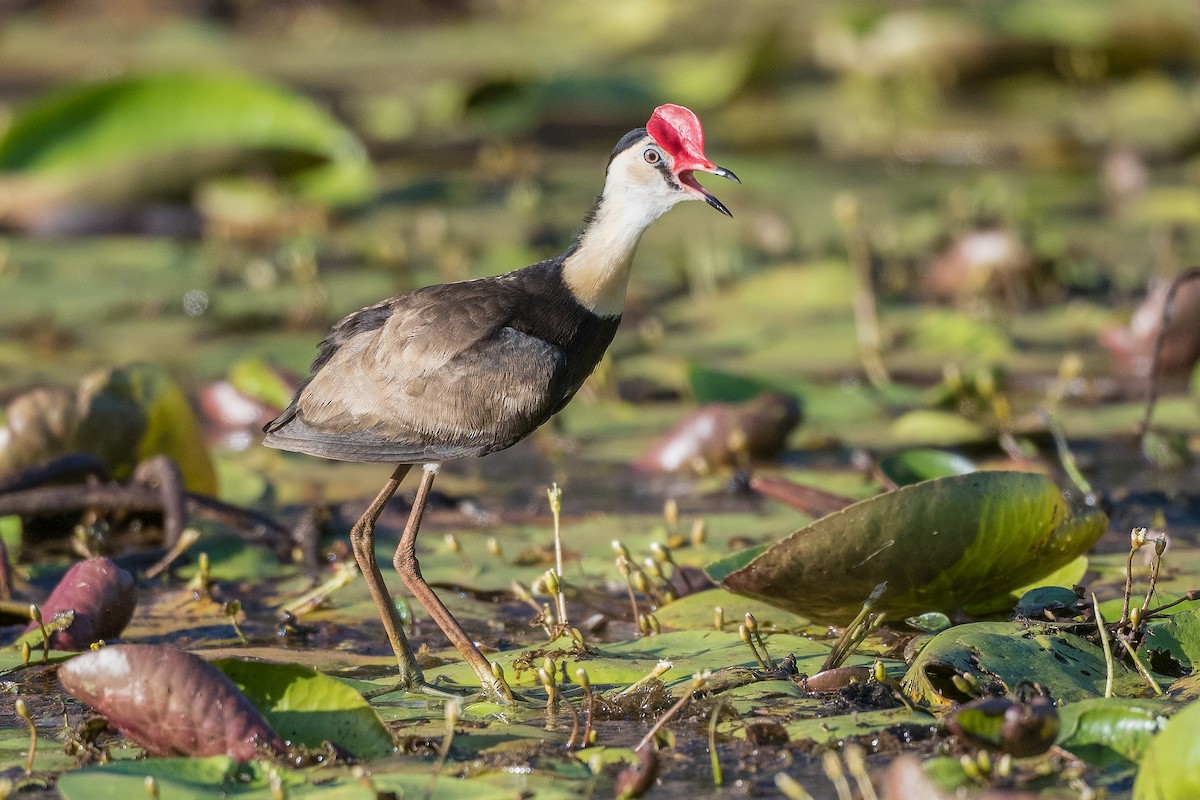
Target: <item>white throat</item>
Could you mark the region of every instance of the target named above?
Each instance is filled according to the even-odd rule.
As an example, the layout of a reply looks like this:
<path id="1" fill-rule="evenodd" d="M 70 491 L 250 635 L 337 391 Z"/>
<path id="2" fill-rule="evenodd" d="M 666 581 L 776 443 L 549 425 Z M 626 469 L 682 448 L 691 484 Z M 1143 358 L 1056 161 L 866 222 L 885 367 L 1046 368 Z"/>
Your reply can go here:
<path id="1" fill-rule="evenodd" d="M 642 147 L 639 143 L 620 153 L 610 164 L 604 190 L 593 218 L 581 237 L 575 250 L 568 255 L 563 264 L 563 278 L 576 300 L 594 314 L 605 317 L 616 317 L 622 313 L 633 257 L 642 235 L 656 219 L 687 196 L 667 183 L 656 169 L 642 161 Z"/>

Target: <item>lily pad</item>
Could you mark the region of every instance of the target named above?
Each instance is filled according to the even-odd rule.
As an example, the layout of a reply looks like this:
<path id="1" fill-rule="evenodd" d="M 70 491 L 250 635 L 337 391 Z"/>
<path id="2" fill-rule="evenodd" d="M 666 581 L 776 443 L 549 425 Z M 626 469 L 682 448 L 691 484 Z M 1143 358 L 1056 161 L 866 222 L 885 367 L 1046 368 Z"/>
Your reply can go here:
<path id="1" fill-rule="evenodd" d="M 282 755 L 285 745 L 243 693 L 214 665 L 188 652 L 165 645 L 111 645 L 76 656 L 58 669 L 58 678 L 67 691 L 107 718 L 111 724 L 152 755 L 226 756 L 248 762 L 263 752 Z"/>
<path id="2" fill-rule="evenodd" d="M 1200 702 L 1193 702 L 1172 717 L 1162 732 L 1151 741 L 1140 764 L 1133 788 L 1132 800 L 1189 800 L 1200 796 L 1200 738 L 1195 734 L 1200 728 Z"/>
<path id="3" fill-rule="evenodd" d="M 751 400 L 764 392 L 775 390 L 776 387 L 755 378 L 730 373 L 689 362 L 687 369 L 687 381 L 694 399 L 700 403 L 713 403 L 718 402 L 739 403 Z"/>
<path id="4" fill-rule="evenodd" d="M 49 192 L 75 196 L 111 195 L 123 183 L 127 194 L 144 192 L 151 183 L 150 173 L 156 185 L 168 180 L 184 184 L 206 174 L 217 174 L 231 164 L 262 155 L 288 156 L 305 166 L 287 172 L 294 190 L 303 196 L 330 203 L 358 203 L 372 192 L 372 172 L 364 150 L 357 138 L 328 112 L 304 96 L 269 81 L 235 73 L 175 72 L 123 77 L 70 88 L 40 100 L 21 111 L 0 141 L 0 173 L 44 184 Z M 1 214 L 15 209 L 0 208 Z"/>
<path id="5" fill-rule="evenodd" d="M 1046 476 L 1017 472 L 982 472 L 927 481 L 865 500 L 822 518 L 760 552 L 743 551 L 706 568 L 710 576 L 734 592 L 762 600 L 818 622 L 844 623 L 853 617 L 878 583 L 887 582 L 887 589 L 875 608 L 899 617 L 987 603 L 1058 569 L 1089 549 L 1106 529 L 1107 517 L 1095 508 L 1070 502 Z"/>
<path id="6" fill-rule="evenodd" d="M 1162 651 L 1178 662 L 1181 668 L 1186 671 L 1195 671 L 1200 664 L 1200 609 L 1189 609 L 1170 616 L 1166 621 L 1155 621 L 1143 641 L 1140 649 L 1146 657 L 1153 651 Z"/>
<path id="7" fill-rule="evenodd" d="M 1097 698 L 1066 704 L 1059 709 L 1060 728 L 1057 744 L 1092 764 L 1103 766 L 1127 766 L 1139 761 L 1154 736 L 1164 728 L 1167 722 L 1168 706 L 1161 701 L 1150 699 Z"/>
<path id="8" fill-rule="evenodd" d="M 898 485 L 907 485 L 935 478 L 966 474 L 977 471 L 976 465 L 964 456 L 954 452 L 930 448 L 917 448 L 892 454 L 879 460 L 879 469 L 889 478 Z"/>
<path id="9" fill-rule="evenodd" d="M 99 640 L 109 640 L 119 637 L 131 619 L 136 608 L 138 593 L 133 576 L 109 559 L 101 557 L 88 559 L 74 564 L 63 576 L 54 590 L 41 607 L 42 620 L 48 621 L 60 612 L 71 611 L 75 614 L 71 625 L 66 629 L 52 633 L 49 638 L 52 647 L 64 650 L 83 650 Z M 24 639 L 33 633 L 40 643 L 40 632 L 37 624 L 32 621 L 26 629 Z"/>
<path id="10" fill-rule="evenodd" d="M 1024 681 L 1035 682 L 1043 687 L 1055 701 L 1069 702 L 1103 696 L 1106 679 L 1105 657 L 1099 647 L 1076 635 L 1052 628 L 1004 622 L 982 622 L 957 626 L 935 636 L 925 645 L 911 665 L 902 682 L 907 694 L 918 702 L 944 707 L 969 698 L 952 684 L 953 675 L 970 674 L 982 686 L 998 681 L 1003 686 L 991 687 L 1009 691 Z M 1117 660 L 1114 675 L 1114 693 L 1120 696 L 1135 697 L 1150 691 L 1138 674 Z"/>
<path id="11" fill-rule="evenodd" d="M 94 766 L 66 773 L 59 780 L 57 789 L 65 800 L 123 800 L 130 797 L 146 796 L 147 779 L 152 777 L 157 784 L 159 795 L 180 800 L 201 800 L 212 797 L 269 796 L 267 771 L 256 761 L 240 765 L 228 756 L 213 756 L 204 758 L 169 758 L 120 762 L 99 766 Z M 301 783 L 284 771 L 279 771 L 286 784 Z M 363 797 L 369 796 L 364 790 Z"/>
<path id="12" fill-rule="evenodd" d="M 252 661 L 230 658 L 212 662 L 246 694 L 275 730 L 287 740 L 317 748 L 326 739 L 364 759 L 383 758 L 395 750 L 392 737 L 376 712 L 360 693 L 344 683 L 305 666 Z"/>

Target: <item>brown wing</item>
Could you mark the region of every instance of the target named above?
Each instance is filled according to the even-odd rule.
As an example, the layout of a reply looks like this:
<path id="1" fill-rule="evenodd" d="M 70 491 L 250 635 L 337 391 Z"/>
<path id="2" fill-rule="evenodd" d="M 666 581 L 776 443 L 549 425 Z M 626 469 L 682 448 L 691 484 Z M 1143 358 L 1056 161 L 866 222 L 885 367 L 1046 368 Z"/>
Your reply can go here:
<path id="1" fill-rule="evenodd" d="M 541 424 L 561 399 L 565 358 L 562 348 L 506 326 L 506 306 L 513 301 L 484 280 L 470 283 L 426 288 L 361 311 L 337 324 L 322 346 L 310 380 L 298 393 L 291 407 L 267 428 L 266 445 L 330 458 L 356 461 L 423 462 L 483 454 L 509 446 Z"/>

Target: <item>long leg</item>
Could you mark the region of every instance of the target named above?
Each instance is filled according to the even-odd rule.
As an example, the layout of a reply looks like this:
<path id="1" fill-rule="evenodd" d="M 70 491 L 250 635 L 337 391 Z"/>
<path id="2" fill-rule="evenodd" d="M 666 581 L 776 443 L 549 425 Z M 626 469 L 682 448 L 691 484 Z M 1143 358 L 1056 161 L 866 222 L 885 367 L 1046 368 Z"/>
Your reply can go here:
<path id="1" fill-rule="evenodd" d="M 407 689 L 414 690 L 424 685 L 423 673 L 416 661 L 403 630 L 403 623 L 384 582 L 375 557 L 374 530 L 378 518 L 403 479 L 412 467 L 407 463 L 397 467 L 388 481 L 352 528 L 350 538 L 353 553 L 379 612 L 384 629 L 397 659 L 400 680 Z"/>
<path id="2" fill-rule="evenodd" d="M 416 538 L 428 498 L 437 470 L 435 465 L 426 465 L 409 516 L 394 557 L 393 564 L 408 589 L 421 604 L 475 672 L 484 689 L 501 701 L 511 703 L 513 699 L 511 691 L 505 683 L 494 675 L 490 664 L 475 645 L 471 638 L 423 578 L 416 554 Z"/>

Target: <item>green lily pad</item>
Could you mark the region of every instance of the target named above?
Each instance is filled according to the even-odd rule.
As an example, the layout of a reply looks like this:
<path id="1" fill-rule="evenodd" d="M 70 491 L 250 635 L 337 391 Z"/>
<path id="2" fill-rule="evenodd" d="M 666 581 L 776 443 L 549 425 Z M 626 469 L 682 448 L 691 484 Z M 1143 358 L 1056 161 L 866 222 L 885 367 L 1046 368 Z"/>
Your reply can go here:
<path id="1" fill-rule="evenodd" d="M 997 679 L 1010 691 L 1023 681 L 1033 681 L 1044 687 L 1055 701 L 1069 702 L 1103 696 L 1106 679 L 1105 658 L 1100 648 L 1078 636 L 1052 628 L 1005 622 L 983 622 L 957 626 L 935 636 L 925 645 L 911 665 L 902 682 L 907 694 L 918 702 L 944 707 L 967 698 L 952 685 L 952 676 L 964 673 L 972 675 L 982 686 Z M 1135 697 L 1151 691 L 1138 674 L 1117 660 L 1114 675 L 1114 693 L 1119 696 Z"/>
<path id="2" fill-rule="evenodd" d="M 1104 532 L 1108 519 L 1096 508 L 1071 503 L 1046 476 L 1017 472 L 980 472 L 922 482 L 865 500 L 824 517 L 763 550 L 738 553 L 707 567 L 709 575 L 732 591 L 790 610 L 814 621 L 844 623 L 853 617 L 878 583 L 889 584 L 876 608 L 897 616 L 908 616 L 932 610 L 953 611 L 961 607 L 986 603 L 1055 570 L 1087 551 Z"/>
<path id="3" fill-rule="evenodd" d="M 279 409 L 287 407 L 295 390 L 283 378 L 277 369 L 264 359 L 256 357 L 247 357 L 239 360 L 230 367 L 228 374 L 229 381 L 240 393 Z"/>
<path id="4" fill-rule="evenodd" d="M 805 618 L 733 593 L 721 588 L 715 588 L 689 595 L 671 602 L 658 609 L 655 614 L 661 624 L 668 628 L 699 630 L 710 630 L 714 628 L 715 609 L 720 606 L 726 630 L 735 630 L 743 620 L 746 613 L 754 613 L 761 630 L 767 631 L 778 630 L 797 631 L 810 624 Z"/>
<path id="5" fill-rule="evenodd" d="M 726 402 L 731 403 L 739 403 L 748 401 L 767 391 L 777 389 L 766 382 L 753 378 L 734 374 L 706 367 L 693 362 L 687 365 L 687 381 L 694 399 L 700 403 Z"/>
<path id="6" fill-rule="evenodd" d="M 934 409 L 920 409 L 904 413 L 892 423 L 890 434 L 893 441 L 902 444 L 951 445 L 969 442 L 976 442 L 987 438 L 987 432 L 983 425 L 967 419 L 958 414 Z"/>
<path id="7" fill-rule="evenodd" d="M 1192 800 L 1200 795 L 1200 738 L 1195 734 L 1200 728 L 1200 702 L 1193 702 L 1172 717 L 1161 732 L 1149 744 L 1143 757 L 1134 783 L 1132 796 L 1133 800 Z"/>
<path id="8" fill-rule="evenodd" d="M 214 174 L 249 155 L 290 155 L 307 166 L 289 172 L 292 188 L 304 197 L 332 203 L 359 203 L 372 193 L 372 170 L 360 141 L 327 111 L 300 94 L 272 82 L 235 73 L 175 72 L 118 78 L 69 88 L 25 107 L 0 140 L 0 171 L 42 182 L 67 195 L 110 196 L 124 183 L 126 193 L 137 193 L 172 180 L 183 185 L 205 174 Z"/>
<path id="9" fill-rule="evenodd" d="M 67 772 L 59 780 L 57 787 L 64 800 L 122 800 L 126 798 L 147 796 L 146 783 L 148 777 L 154 777 L 161 796 L 183 800 L 202 800 L 216 796 L 228 797 L 253 796 L 269 797 L 267 768 L 255 761 L 240 765 L 226 755 L 203 758 L 167 758 L 133 761 L 124 761 Z M 303 783 L 290 777 L 286 770 L 279 770 L 285 784 Z"/>
<path id="10" fill-rule="evenodd" d="M 907 485 L 935 478 L 966 474 L 977 471 L 976 465 L 965 457 L 957 453 L 931 448 L 917 448 L 896 453 L 880 459 L 879 468 L 885 475 L 898 485 Z"/>
<path id="11" fill-rule="evenodd" d="M 304 666 L 232 659 L 212 662 L 244 692 L 272 726 L 285 739 L 315 748 L 328 739 L 364 759 L 382 758 L 390 755 L 394 748 L 392 737 L 375 711 L 359 692 L 342 682 Z"/>
<path id="12" fill-rule="evenodd" d="M 1156 620 L 1150 624 L 1150 628 L 1139 649 L 1147 658 L 1152 651 L 1162 651 L 1170 655 L 1185 671 L 1195 671 L 1200 665 L 1200 608 L 1194 608 L 1171 615 L 1167 620 Z"/>
<path id="13" fill-rule="evenodd" d="M 1109 767 L 1130 766 L 1140 760 L 1150 742 L 1167 724 L 1168 706 L 1161 701 L 1149 699 L 1097 698 L 1066 704 L 1059 709 L 1060 728 L 1057 744 L 1094 765 Z"/>

